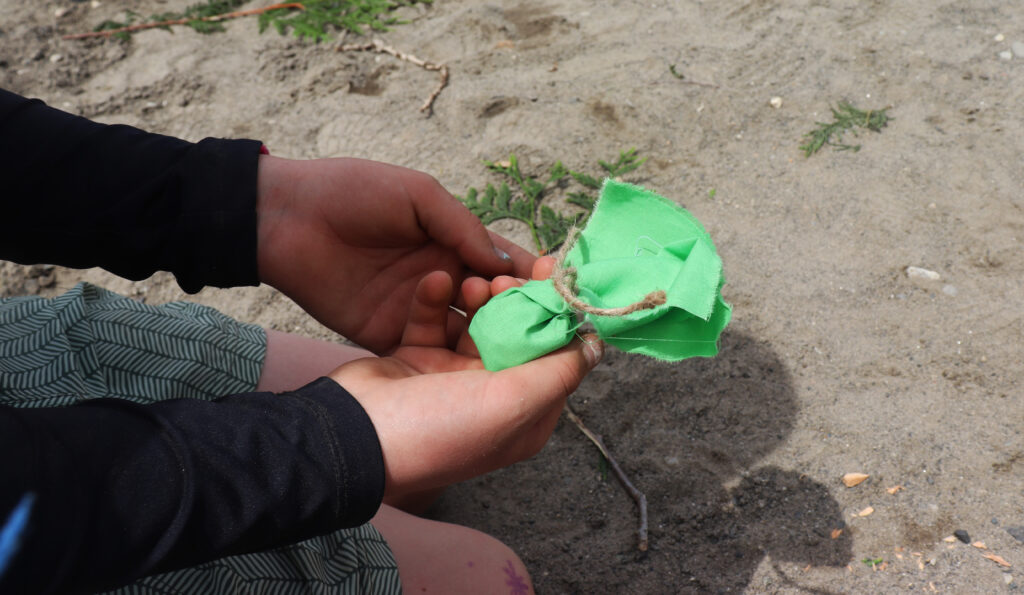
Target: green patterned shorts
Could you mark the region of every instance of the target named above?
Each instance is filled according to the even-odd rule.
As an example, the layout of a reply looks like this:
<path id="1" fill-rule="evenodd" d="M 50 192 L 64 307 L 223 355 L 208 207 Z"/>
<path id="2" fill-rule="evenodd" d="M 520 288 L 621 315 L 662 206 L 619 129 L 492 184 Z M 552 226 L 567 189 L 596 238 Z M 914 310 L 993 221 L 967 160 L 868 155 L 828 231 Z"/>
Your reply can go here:
<path id="1" fill-rule="evenodd" d="M 266 333 L 258 326 L 240 323 L 208 307 L 182 302 L 153 306 L 143 304 L 85 283 L 54 299 L 33 297 L 0 299 L 0 404 L 21 407 L 62 407 L 86 398 L 121 398 L 143 403 L 176 398 L 213 399 L 222 395 L 251 391 L 256 387 L 266 350 Z M 191 568 L 148 577 L 111 593 L 126 594 L 156 594 L 401 593 L 396 561 L 387 543 L 372 525 L 368 524 L 268 551 L 229 557 Z"/>

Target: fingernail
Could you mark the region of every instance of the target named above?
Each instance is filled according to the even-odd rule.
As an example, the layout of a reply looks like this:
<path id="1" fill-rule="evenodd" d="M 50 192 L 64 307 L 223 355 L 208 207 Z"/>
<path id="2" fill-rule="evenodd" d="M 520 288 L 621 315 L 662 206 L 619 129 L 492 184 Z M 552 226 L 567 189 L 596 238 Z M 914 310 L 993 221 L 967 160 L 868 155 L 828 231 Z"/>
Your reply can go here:
<path id="1" fill-rule="evenodd" d="M 494 246 L 493 249 L 496 255 L 501 259 L 507 261 L 511 259 L 510 255 L 498 247 Z"/>
<path id="2" fill-rule="evenodd" d="M 583 336 L 584 348 L 584 355 L 591 369 L 598 364 L 603 357 L 604 349 L 604 344 L 596 334 L 587 334 Z"/>

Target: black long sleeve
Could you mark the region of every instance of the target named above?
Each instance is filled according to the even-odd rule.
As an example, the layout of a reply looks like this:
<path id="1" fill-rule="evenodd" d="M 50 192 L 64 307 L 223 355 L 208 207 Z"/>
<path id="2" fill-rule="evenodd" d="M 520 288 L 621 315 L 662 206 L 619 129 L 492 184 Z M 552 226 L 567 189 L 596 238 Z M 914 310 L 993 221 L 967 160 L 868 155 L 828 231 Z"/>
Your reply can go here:
<path id="1" fill-rule="evenodd" d="M 12 510 L 23 493 L 35 493 L 35 504 L 21 545 L 0 583 L 0 593 L 81 592 L 117 587 L 144 575 L 175 569 L 233 554 L 256 551 L 368 522 L 379 506 L 384 484 L 382 453 L 372 425 L 358 402 L 331 380 L 325 377 L 290 394 L 257 393 L 231 396 L 216 401 L 176 400 L 144 405 L 107 398 L 65 408 L 19 409 L 0 407 L 0 512 Z"/>
<path id="2" fill-rule="evenodd" d="M 259 284 L 256 259 L 256 174 L 260 142 L 249 140 L 205 139 L 196 144 L 126 126 L 101 124 L 48 107 L 39 100 L 25 98 L 0 89 L 0 244 L 0 258 L 24 264 L 48 263 L 77 268 L 100 267 L 135 281 L 160 270 L 173 272 L 184 291 L 196 292 L 205 285 L 224 287 Z"/>
<path id="3" fill-rule="evenodd" d="M 284 395 L 257 393 L 228 396 L 215 401 L 177 400 L 144 405 L 114 400 L 95 400 L 65 408 L 19 409 L 0 406 L 0 520 L 29 492 L 36 499 L 21 544 L 0 580 L 0 593 L 84 592 L 121 586 L 141 576 L 284 544 L 367 522 L 379 507 L 384 491 L 384 458 L 372 422 L 355 399 L 332 380 L 323 379 Z M 135 280 L 159 270 L 171 271 L 185 290 L 259 283 L 256 266 L 256 179 L 259 142 L 207 139 L 195 144 L 126 127 L 97 124 L 0 89 L 0 259 L 81 267 L 98 266 Z"/>

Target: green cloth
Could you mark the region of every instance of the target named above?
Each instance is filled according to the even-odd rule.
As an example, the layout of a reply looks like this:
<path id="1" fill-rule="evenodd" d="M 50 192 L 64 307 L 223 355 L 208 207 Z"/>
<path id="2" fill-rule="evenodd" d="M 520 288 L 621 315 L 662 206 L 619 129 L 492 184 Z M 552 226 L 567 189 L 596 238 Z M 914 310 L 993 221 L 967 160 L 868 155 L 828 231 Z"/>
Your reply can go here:
<path id="1" fill-rule="evenodd" d="M 576 286 L 581 300 L 598 308 L 617 308 L 637 302 L 653 291 L 662 290 L 667 294 L 666 304 L 620 317 L 583 315 L 604 341 L 624 351 L 644 354 L 667 362 L 697 356 L 711 357 L 718 353 L 717 339 L 731 318 L 731 307 L 721 298 L 722 265 L 709 235 L 697 219 L 673 202 L 639 187 L 607 179 L 596 207 L 585 229 L 566 257 L 564 266 L 576 268 Z M 582 323 L 549 281 L 532 281 L 497 295 L 476 313 L 469 330 L 487 370 L 495 371 L 527 362 L 568 344 Z"/>

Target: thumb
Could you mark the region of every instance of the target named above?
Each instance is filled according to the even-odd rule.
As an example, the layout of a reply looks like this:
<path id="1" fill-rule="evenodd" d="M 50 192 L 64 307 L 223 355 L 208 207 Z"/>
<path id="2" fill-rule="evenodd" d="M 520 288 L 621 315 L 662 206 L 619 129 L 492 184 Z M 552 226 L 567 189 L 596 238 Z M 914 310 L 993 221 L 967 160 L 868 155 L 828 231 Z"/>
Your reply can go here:
<path id="1" fill-rule="evenodd" d="M 532 361 L 497 372 L 499 378 L 516 386 L 522 395 L 529 399 L 555 400 L 562 401 L 575 391 L 585 375 L 597 365 L 604 353 L 604 344 L 595 334 L 586 334 L 582 340 L 574 339 L 570 345 Z"/>
<path id="2" fill-rule="evenodd" d="M 506 251 L 495 245 L 485 226 L 470 210 L 434 181 L 435 186 L 418 195 L 418 200 L 413 203 L 418 221 L 429 237 L 444 246 L 454 249 L 466 265 L 471 269 L 487 275 L 495 275 L 507 273 L 513 269 L 512 258 Z"/>

